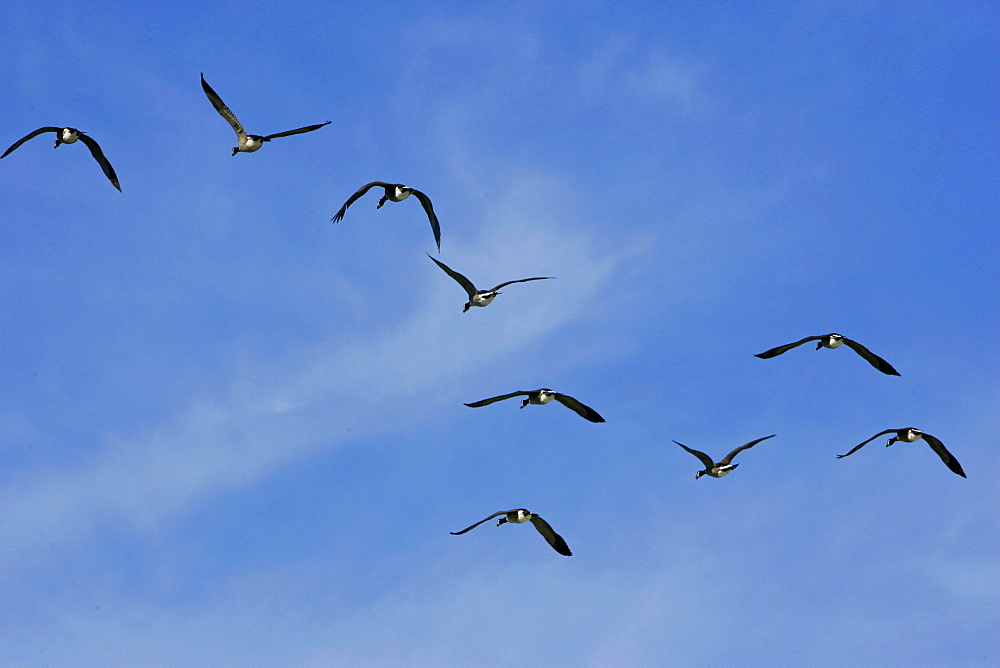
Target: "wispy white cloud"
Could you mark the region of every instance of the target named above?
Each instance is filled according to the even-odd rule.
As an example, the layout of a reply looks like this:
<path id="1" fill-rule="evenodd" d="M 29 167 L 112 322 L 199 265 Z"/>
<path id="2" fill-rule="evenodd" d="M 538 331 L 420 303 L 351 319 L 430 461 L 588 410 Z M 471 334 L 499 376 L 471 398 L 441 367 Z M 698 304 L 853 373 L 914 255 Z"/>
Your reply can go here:
<path id="1" fill-rule="evenodd" d="M 468 564 L 438 563 L 411 575 L 396 589 L 355 605 L 337 598 L 336 568 L 324 563 L 297 564 L 272 572 L 233 574 L 211 599 L 168 607 L 124 594 L 118 597 L 89 590 L 57 603 L 52 624 L 38 631 L 31 646 L 18 646 L 15 658 L 29 663 L 42 659 L 58 663 L 71 659 L 78 663 L 169 665 L 196 662 L 250 665 L 456 665 L 487 665 L 546 662 L 603 665 L 610 661 L 643 664 L 670 650 L 679 662 L 720 650 L 707 642 L 716 630 L 699 622 L 711 616 L 723 624 L 729 595 L 701 590 L 706 573 L 668 565 L 637 573 L 617 569 L 594 572 L 567 569 L 563 562 L 516 562 L 486 573 Z M 691 640 L 706 640 L 705 651 Z"/>
<path id="2" fill-rule="evenodd" d="M 575 73 L 578 90 L 591 100 L 603 103 L 637 104 L 644 108 L 655 107 L 688 116 L 709 109 L 707 96 L 702 89 L 702 82 L 706 75 L 706 67 L 678 54 L 670 54 L 664 46 L 641 42 L 625 34 L 610 35 L 592 50 L 577 66 Z"/>
<path id="3" fill-rule="evenodd" d="M 985 235 L 966 225 L 942 225 L 898 196 L 887 210 L 879 190 L 904 173 L 908 190 L 978 192 L 967 150 L 940 137 L 980 140 L 981 84 L 964 80 L 952 106 L 935 99 L 948 71 L 985 54 L 984 45 L 962 41 L 962 62 L 924 40 L 892 50 L 913 75 L 905 87 L 948 123 L 907 128 L 907 109 L 884 96 L 887 124 L 872 124 L 871 101 L 803 79 L 802 72 L 823 71 L 828 42 L 857 57 L 839 69 L 852 78 L 871 55 L 832 14 L 817 46 L 791 15 L 744 16 L 757 29 L 785 19 L 779 50 L 758 42 L 765 29 L 733 33 L 732 13 L 644 17 L 646 36 L 628 32 L 634 18 L 606 7 L 583 22 L 554 5 L 523 4 L 512 20 L 491 10 L 375 12 L 330 43 L 325 15 L 281 11 L 275 31 L 227 39 L 226 58 L 259 74 L 314 67 L 286 88 L 339 114 L 316 146 L 303 138 L 230 160 L 225 126 L 197 90 L 197 59 L 210 52 L 228 11 L 206 9 L 199 34 L 181 26 L 168 44 L 137 30 L 123 45 L 150 36 L 150 53 L 190 60 L 191 73 L 175 77 L 171 59 L 131 60 L 115 76 L 98 67 L 98 108 L 134 83 L 112 129 L 134 139 L 135 150 L 115 150 L 115 166 L 133 185 L 113 209 L 97 195 L 72 201 L 72 227 L 52 225 L 35 255 L 3 257 L 19 295 L 54 310 L 68 303 L 85 325 L 70 332 L 47 321 L 36 329 L 74 373 L 47 377 L 46 393 L 0 418 L 0 438 L 37 444 L 37 461 L 8 446 L 0 498 L 0 587 L 5 593 L 0 659 L 27 664 L 571 663 L 584 665 L 687 663 L 898 663 L 997 656 L 989 637 L 997 491 L 988 474 L 997 395 L 982 359 L 988 359 Z M 353 187 L 374 178 L 412 180 L 440 205 L 445 241 L 441 260 L 483 283 L 545 273 L 558 280 L 511 287 L 492 307 L 461 314 L 464 293 L 408 240 L 430 241 L 414 200 L 332 229 L 327 221 Z M 894 327 L 877 350 L 911 371 L 887 380 L 837 354 L 770 364 L 749 357 L 797 328 L 832 319 Z M 595 388 L 610 422 L 597 428 L 558 408 L 475 413 L 460 406 L 472 388 L 505 391 L 508 377 L 552 382 L 564 372 Z M 448 543 L 453 515 L 480 517 L 506 494 L 557 521 L 579 556 L 554 557 L 529 527 Z M 667 439 L 726 448 L 736 424 L 780 436 L 726 481 L 693 480 L 694 462 Z M 945 439 L 971 473 L 967 482 L 950 474 L 924 445 L 870 451 L 839 464 L 832 456 L 873 432 L 912 421 Z M 46 62 L 64 51 L 91 64 L 116 47 L 94 44 L 87 12 L 74 14 L 74 40 L 27 45 L 23 72 L 57 71 Z M 47 181 L 6 166 L 10 195 L 40 229 L 63 208 Z M 105 407 L 147 378 L 171 394 L 147 417 L 145 397 L 92 419 L 71 395 L 97 376 Z M 951 157 L 948 168 L 888 152 L 872 168 L 871 127 L 891 135 L 892 153 L 912 143 Z M 70 229 L 101 232 L 71 237 L 87 274 L 48 261 L 49 240 Z M 187 129 L 184 141 L 143 152 L 149 118 Z M 126 306 L 105 310 L 136 276 L 154 277 L 130 303 L 155 303 L 141 319 Z M 191 157 L 203 134 L 224 142 L 218 162 Z M 54 291 L 36 287 L 62 275 L 77 284 L 54 309 Z M 123 339 L 136 366 L 106 354 L 98 338 Z M 884 256 L 900 237 L 919 259 L 908 267 Z M 88 448 L 51 447 L 56 434 L 84 430 Z M 127 18 L 132 27 L 173 24 L 171 11 Z M 107 263 L 159 263 L 158 273 L 108 272 Z M 220 308 L 226 314 L 193 325 L 175 316 Z M 283 543 L 285 525 L 297 523 L 310 544 Z M 287 491 L 300 484 L 305 502 L 286 513 Z M 156 203 L 132 210 L 142 189 L 157 189 Z M 253 312 L 239 327 L 218 327 L 220 318 Z M 288 101 L 262 84 L 256 90 L 282 109 Z M 314 465 L 322 471 L 307 489 L 299 475 Z M 71 427 L 57 409 L 71 402 L 77 413 Z M 974 305 L 975 319 L 953 303 L 956 294 Z M 28 89 L 60 90 L 29 76 Z M 249 506 L 274 513 L 259 524 Z M 886 14 L 870 30 L 893 27 Z M 864 150 L 841 151 L 860 137 Z"/>
<path id="4" fill-rule="evenodd" d="M 265 372 L 246 362 L 225 396 L 193 398 L 185 415 L 137 435 L 117 437 L 80 469 L 47 473 L 14 482 L 2 491 L 0 535 L 7 546 L 2 559 L 19 564 L 44 545 L 80 538 L 103 520 L 150 529 L 165 517 L 182 511 L 202 496 L 247 485 L 283 465 L 316 450 L 372 435 L 414 428 L 427 421 L 426 411 L 455 397 L 454 386 L 533 341 L 549 336 L 572 320 L 584 318 L 618 261 L 595 247 L 592 237 L 583 229 L 566 241 L 561 230 L 571 212 L 550 210 L 548 216 L 526 218 L 525 209 L 536 203 L 543 210 L 544 185 L 524 183 L 497 195 L 502 209 L 483 233 L 482 246 L 497 245 L 498 236 L 519 239 L 518 261 L 485 261 L 477 271 L 503 276 L 531 265 L 560 276 L 546 296 L 528 291 L 503 297 L 522 300 L 523 309 L 504 311 L 500 300 L 486 311 L 461 314 L 464 293 L 428 261 L 426 298 L 414 308 L 400 308 L 401 322 L 343 347 L 332 341 L 299 350 L 278 370 L 262 362 Z M 383 421 L 383 401 L 401 393 L 415 398 L 407 405 L 395 403 L 395 420 Z M 491 340 L 470 354 L 468 341 Z M 557 290 L 570 290 L 571 299 L 553 297 Z"/>

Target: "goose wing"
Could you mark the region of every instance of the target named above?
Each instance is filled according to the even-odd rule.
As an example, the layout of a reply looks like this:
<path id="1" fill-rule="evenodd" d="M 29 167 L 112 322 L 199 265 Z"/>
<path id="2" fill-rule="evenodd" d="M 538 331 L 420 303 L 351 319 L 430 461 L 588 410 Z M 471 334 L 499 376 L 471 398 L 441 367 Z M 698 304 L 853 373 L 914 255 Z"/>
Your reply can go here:
<path id="1" fill-rule="evenodd" d="M 924 432 L 922 438 L 929 444 L 931 448 L 941 459 L 951 471 L 964 478 L 967 477 L 962 467 L 955 457 L 948 451 L 939 439 Z"/>
<path id="2" fill-rule="evenodd" d="M 459 535 L 463 534 L 488 521 L 498 516 L 505 515 L 511 512 L 516 512 L 516 509 L 509 511 L 499 511 L 468 527 L 458 532 L 449 532 L 453 535 Z"/>
<path id="3" fill-rule="evenodd" d="M 706 453 L 690 448 L 687 446 L 674 440 L 673 442 L 695 456 L 705 465 L 706 469 L 711 469 L 715 466 L 715 462 Z"/>
<path id="4" fill-rule="evenodd" d="M 332 122 L 327 120 L 326 122 L 319 124 L 311 125 L 292 130 L 282 132 L 268 135 L 263 137 L 263 141 L 268 141 L 274 138 L 282 137 L 314 131 Z"/>
<path id="5" fill-rule="evenodd" d="M 470 300 L 474 297 L 477 291 L 475 286 L 463 275 L 453 270 L 443 263 L 428 255 L 442 270 L 462 286 L 468 294 Z"/>
<path id="6" fill-rule="evenodd" d="M 102 150 L 96 141 L 88 135 L 81 133 L 79 138 L 88 148 L 95 159 L 101 167 L 105 175 L 109 179 L 113 186 L 121 192 L 121 189 L 118 178 L 111 164 L 104 155 Z"/>
<path id="7" fill-rule="evenodd" d="M 534 277 L 532 278 L 519 279 L 505 282 L 498 285 L 494 287 L 491 291 L 496 291 L 505 286 L 516 283 L 532 281 L 552 279 L 556 277 Z"/>
<path id="8" fill-rule="evenodd" d="M 775 436 L 773 433 L 772 435 L 754 440 L 738 447 L 732 451 L 724 458 L 720 461 L 720 465 L 724 466 L 730 464 L 733 458 L 739 453 L 754 446 L 762 441 L 766 440 Z"/>
<path id="9" fill-rule="evenodd" d="M 597 423 L 605 422 L 605 419 L 601 416 L 593 409 L 587 406 L 570 396 L 558 393 L 555 393 L 554 398 L 565 406 L 571 409 L 589 421 Z"/>
<path id="10" fill-rule="evenodd" d="M 755 354 L 756 357 L 766 359 L 774 357 L 805 343 L 823 338 L 820 334 L 819 336 L 812 336 L 804 338 L 796 342 L 787 344 L 773 348 L 759 354 Z"/>
<path id="11" fill-rule="evenodd" d="M 887 361 L 870 351 L 860 343 L 847 338 L 843 342 L 866 360 L 874 367 L 883 373 L 889 375 L 900 375 Z"/>
<path id="12" fill-rule="evenodd" d="M 556 533 L 546 521 L 536 514 L 532 514 L 530 521 L 536 529 L 559 554 L 566 556 L 573 556 L 565 541 L 560 535 Z"/>
<path id="13" fill-rule="evenodd" d="M 365 194 L 373 187 L 379 186 L 385 188 L 391 187 L 394 184 L 389 184 L 385 182 L 380 182 L 376 181 L 367 184 L 358 189 L 345 203 L 332 219 L 333 222 L 339 222 L 344 216 L 348 207 Z"/>
<path id="14" fill-rule="evenodd" d="M 40 128 L 21 138 L 7 149 L 0 157 L 1 158 L 5 157 L 25 142 L 41 134 L 48 132 L 60 132 L 62 128 L 48 126 Z"/>
<path id="15" fill-rule="evenodd" d="M 500 401 L 515 397 L 516 396 L 529 396 L 533 393 L 529 391 L 518 391 L 490 398 L 471 403 L 464 404 L 469 407 L 481 407 Z"/>
<path id="16" fill-rule="evenodd" d="M 411 188 L 411 193 L 416 196 L 421 203 L 428 217 L 433 232 L 437 247 L 440 253 L 440 229 L 439 222 L 435 213 L 430 199 L 422 192 Z"/>
<path id="17" fill-rule="evenodd" d="M 201 84 L 206 95 L 216 110 L 231 126 L 238 136 L 242 137 L 246 134 L 244 129 L 238 118 L 225 104 L 219 96 L 206 81 L 202 72 L 201 77 Z"/>
<path id="18" fill-rule="evenodd" d="M 870 438 L 854 447 L 848 452 L 842 455 L 837 455 L 837 458 L 842 458 L 848 456 L 852 454 L 868 443 L 877 438 L 884 435 L 892 433 L 897 433 L 900 431 L 897 429 L 888 429 L 883 431 L 876 434 Z"/>

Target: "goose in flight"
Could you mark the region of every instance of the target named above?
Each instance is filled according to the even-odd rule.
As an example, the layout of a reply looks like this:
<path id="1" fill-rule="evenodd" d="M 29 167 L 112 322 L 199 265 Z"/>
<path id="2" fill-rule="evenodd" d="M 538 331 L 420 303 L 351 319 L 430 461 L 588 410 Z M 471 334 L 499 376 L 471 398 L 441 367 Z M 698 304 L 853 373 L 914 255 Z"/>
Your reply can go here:
<path id="1" fill-rule="evenodd" d="M 66 127 L 62 128 L 47 126 L 36 130 L 17 141 L 4 152 L 0 157 L 5 157 L 27 141 L 41 134 L 48 132 L 56 133 L 54 148 L 58 148 L 60 144 L 71 144 L 81 139 L 98 163 L 113 186 L 121 192 L 119 181 L 114 169 L 95 140 L 77 129 Z"/>
<path id="2" fill-rule="evenodd" d="M 718 462 L 714 462 L 712 458 L 706 454 L 697 450 L 688 447 L 676 441 L 674 442 L 688 452 L 696 456 L 704 464 L 706 468 L 696 473 L 696 480 L 705 474 L 716 478 L 721 478 L 732 472 L 740 464 L 731 464 L 733 458 L 742 451 L 750 448 L 762 441 L 766 440 L 775 436 L 775 434 L 754 440 L 736 448 L 725 457 Z"/>
<path id="3" fill-rule="evenodd" d="M 469 296 L 469 300 L 464 306 L 463 312 L 467 312 L 472 306 L 485 307 L 492 303 L 501 288 L 514 283 L 550 279 L 555 277 L 537 277 L 513 280 L 502 283 L 489 290 L 478 290 L 468 278 L 452 269 L 443 263 L 428 255 L 444 272 L 450 276 L 462 286 Z"/>
<path id="4" fill-rule="evenodd" d="M 554 399 L 591 422 L 600 423 L 606 421 L 596 411 L 571 397 L 548 389 L 539 389 L 532 391 L 518 391 L 466 404 L 469 407 L 481 407 L 517 396 L 526 396 L 527 398 L 522 400 L 520 409 L 529 404 L 545 405 Z"/>
<path id="5" fill-rule="evenodd" d="M 800 345 L 812 341 L 817 341 L 816 350 L 824 347 L 833 349 L 845 344 L 856 352 L 878 370 L 888 375 L 900 375 L 888 362 L 871 352 L 861 344 L 837 333 L 805 337 L 802 340 L 773 348 L 754 356 L 764 359 L 772 358 Z"/>
<path id="6" fill-rule="evenodd" d="M 412 194 L 419 200 L 428 217 L 439 253 L 440 251 L 440 228 L 438 219 L 435 213 L 430 199 L 422 192 L 401 184 L 393 184 L 385 182 L 376 181 L 367 184 L 358 189 L 344 204 L 331 220 L 335 223 L 342 220 L 348 207 L 374 187 L 380 187 L 384 189 L 384 194 L 378 201 L 376 208 L 380 208 L 388 201 L 399 202 L 407 198 Z"/>
<path id="7" fill-rule="evenodd" d="M 249 134 L 245 131 L 241 123 L 234 113 L 228 108 L 219 96 L 209 85 L 202 74 L 201 79 L 203 90 L 214 107 L 218 112 L 230 125 L 238 136 L 238 145 L 231 150 L 234 157 L 238 152 L 253 152 L 259 149 L 264 143 L 276 138 L 314 131 L 330 123 L 332 121 L 264 136 Z"/>
<path id="8" fill-rule="evenodd" d="M 941 459 L 950 470 L 963 478 L 967 477 L 958 461 L 945 447 L 939 439 L 918 429 L 910 427 L 911 428 L 889 429 L 882 431 L 856 446 L 845 454 L 836 456 L 840 458 L 847 457 L 875 439 L 887 434 L 895 434 L 886 444 L 887 448 L 897 441 L 911 443 L 922 438 Z"/>
<path id="9" fill-rule="evenodd" d="M 497 522 L 497 526 L 507 523 L 523 523 L 529 520 L 537 530 L 558 553 L 565 556 L 572 556 L 571 552 L 563 538 L 553 530 L 549 524 L 538 515 L 532 513 L 525 509 L 517 509 L 508 511 L 499 511 L 476 523 L 458 532 L 449 532 L 453 535 L 461 535 L 490 520 L 495 517 L 502 516 Z"/>

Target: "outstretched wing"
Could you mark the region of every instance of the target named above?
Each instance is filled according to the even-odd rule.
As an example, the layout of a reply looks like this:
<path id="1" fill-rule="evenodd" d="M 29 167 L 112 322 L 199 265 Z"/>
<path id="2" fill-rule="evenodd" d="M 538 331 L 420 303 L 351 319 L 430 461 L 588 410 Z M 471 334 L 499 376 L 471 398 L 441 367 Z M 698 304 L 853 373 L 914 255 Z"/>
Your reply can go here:
<path id="1" fill-rule="evenodd" d="M 453 535 L 459 535 L 463 534 L 488 521 L 498 516 L 505 515 L 510 512 L 516 512 L 514 511 L 499 511 L 482 520 L 458 532 L 449 532 Z"/>
<path id="2" fill-rule="evenodd" d="M 5 157 L 25 142 L 37 136 L 46 132 L 60 132 L 62 128 L 47 126 L 38 129 L 20 139 L 7 149 L 0 157 L 1 158 Z"/>
<path id="3" fill-rule="evenodd" d="M 517 396 L 530 396 L 532 392 L 526 391 L 518 391 L 490 398 L 471 403 L 464 404 L 469 407 L 481 407 Z"/>
<path id="4" fill-rule="evenodd" d="M 571 409 L 589 421 L 597 423 L 605 422 L 605 419 L 601 416 L 593 409 L 587 406 L 570 396 L 558 393 L 554 393 L 554 398 L 565 406 Z"/>
<path id="5" fill-rule="evenodd" d="M 933 451 L 936 452 L 941 459 L 951 471 L 965 478 L 967 477 L 962 467 L 955 457 L 948 451 L 939 439 L 926 433 L 922 433 L 922 437 L 930 446 Z"/>
<path id="6" fill-rule="evenodd" d="M 715 466 L 715 462 L 706 453 L 690 448 L 687 446 L 674 440 L 672 441 L 688 452 L 694 455 L 705 465 L 706 469 L 711 469 Z"/>
<path id="7" fill-rule="evenodd" d="M 887 361 L 871 352 L 865 347 L 859 343 L 845 337 L 844 343 L 851 348 L 867 361 L 874 367 L 883 373 L 889 375 L 900 375 Z"/>
<path id="8" fill-rule="evenodd" d="M 766 440 L 775 436 L 773 433 L 772 435 L 754 440 L 738 447 L 729 453 L 725 458 L 720 461 L 720 465 L 724 466 L 730 464 L 733 458 L 742 451 L 750 448 L 762 441 Z"/>
<path id="9" fill-rule="evenodd" d="M 566 556 L 573 556 L 565 541 L 560 535 L 556 533 L 548 523 L 538 515 L 532 514 L 530 520 L 536 529 L 559 554 Z"/>
<path id="10" fill-rule="evenodd" d="M 520 279 L 509 281 L 502 283 L 494 287 L 491 291 L 496 291 L 505 286 L 515 283 L 532 281 L 539 280 L 543 280 L 552 279 L 556 277 L 536 277 L 530 278 Z"/>
<path id="11" fill-rule="evenodd" d="M 822 336 L 810 336 L 796 342 L 776 347 L 759 354 L 755 354 L 756 357 L 766 359 L 774 357 L 794 348 L 810 341 L 814 341 L 823 338 Z"/>
<path id="12" fill-rule="evenodd" d="M 358 189 L 345 203 L 332 219 L 333 222 L 339 222 L 344 216 L 348 207 L 365 194 L 370 189 L 377 186 L 382 187 L 388 187 L 392 185 L 384 182 L 375 181 L 367 184 Z"/>
<path id="13" fill-rule="evenodd" d="M 430 199 L 422 192 L 411 188 L 411 193 L 417 197 L 421 203 L 428 217 L 433 232 L 437 247 L 440 253 L 440 229 L 439 222 L 435 213 Z"/>
<path id="14" fill-rule="evenodd" d="M 206 81 L 202 72 L 201 77 L 201 83 L 204 91 L 211 103 L 218 112 L 231 126 L 238 136 L 242 136 L 246 134 L 244 129 L 238 118 L 225 104 L 219 96 Z"/>
<path id="15" fill-rule="evenodd" d="M 877 438 L 884 435 L 892 433 L 898 433 L 899 430 L 895 429 L 888 429 L 878 433 L 870 438 L 854 447 L 850 451 L 845 454 L 841 455 L 837 455 L 837 458 L 842 458 L 848 456 L 852 454 L 868 443 Z"/>
<path id="16" fill-rule="evenodd" d="M 444 272 L 450 276 L 462 286 L 468 294 L 470 300 L 474 297 L 477 291 L 474 285 L 463 275 L 453 270 L 443 263 L 428 255 Z"/>
<path id="17" fill-rule="evenodd" d="M 96 141 L 89 136 L 81 133 L 79 138 L 89 149 L 92 155 L 101 167 L 105 175 L 109 179 L 113 186 L 121 192 L 121 189 L 118 178 L 111 164 L 104 155 L 102 150 Z"/>
<path id="18" fill-rule="evenodd" d="M 262 137 L 265 142 L 275 138 L 283 137 L 313 131 L 325 126 L 326 125 L 331 123 L 331 120 L 323 123 L 307 126 L 293 130 L 285 131 L 269 135 Z"/>

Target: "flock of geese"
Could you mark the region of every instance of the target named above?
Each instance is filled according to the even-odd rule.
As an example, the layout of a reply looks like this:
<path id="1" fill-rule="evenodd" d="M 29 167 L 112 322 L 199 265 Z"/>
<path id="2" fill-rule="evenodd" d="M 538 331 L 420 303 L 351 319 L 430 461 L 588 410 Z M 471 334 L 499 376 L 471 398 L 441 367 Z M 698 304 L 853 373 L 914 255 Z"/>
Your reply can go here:
<path id="1" fill-rule="evenodd" d="M 267 135 L 248 134 L 239 120 L 201 75 L 201 85 L 212 106 L 229 124 L 237 135 L 237 146 L 232 148 L 232 155 L 255 152 L 272 139 L 315 131 L 327 125 L 330 121 Z M 428 218 L 437 248 L 440 253 L 440 225 L 429 197 L 422 192 L 402 184 L 374 181 L 361 187 L 351 195 L 331 220 L 336 223 L 342 220 L 350 206 L 373 188 L 382 188 L 384 193 L 375 207 L 380 209 L 387 201 L 400 202 L 412 195 L 420 202 Z M 597 411 L 572 397 L 546 388 L 516 391 L 465 404 L 469 407 L 478 408 L 516 397 L 524 397 L 520 405 L 522 409 L 529 404 L 544 405 L 555 400 L 590 422 L 599 423 L 606 421 Z M 893 366 L 861 344 L 840 334 L 831 333 L 807 337 L 757 354 L 757 358 L 770 359 L 804 344 L 815 341 L 817 350 L 824 348 L 835 349 L 845 344 L 883 374 L 900 376 Z M 44 133 L 53 132 L 56 136 L 54 147 L 81 141 L 86 145 L 108 179 L 115 188 L 121 191 L 118 177 L 96 140 L 75 128 L 46 126 L 29 133 L 10 146 L 0 157 L 6 157 L 27 141 Z M 965 474 L 959 462 L 936 437 L 913 427 L 884 429 L 837 458 L 847 457 L 877 438 L 890 434 L 886 447 L 896 442 L 910 443 L 923 439 L 951 471 L 964 478 Z M 497 512 L 452 535 L 461 535 L 498 516 L 497 525 L 529 522 L 560 555 L 573 556 L 566 542 L 541 516 L 522 508 Z M 463 312 L 474 306 L 483 307 L 490 305 L 503 287 L 516 283 L 553 279 L 546 276 L 519 279 L 503 282 L 488 290 L 480 290 L 465 276 L 433 257 L 427 256 L 464 289 L 468 296 Z M 731 461 L 740 453 L 776 435 L 772 434 L 740 445 L 718 461 L 705 453 L 674 441 L 679 446 L 699 459 L 705 468 L 696 472 L 696 478 L 706 475 L 716 478 L 725 477 L 740 465 Z"/>

